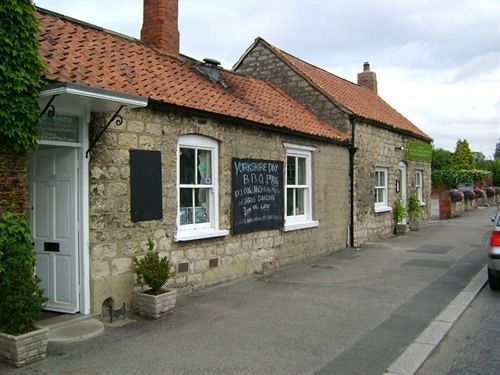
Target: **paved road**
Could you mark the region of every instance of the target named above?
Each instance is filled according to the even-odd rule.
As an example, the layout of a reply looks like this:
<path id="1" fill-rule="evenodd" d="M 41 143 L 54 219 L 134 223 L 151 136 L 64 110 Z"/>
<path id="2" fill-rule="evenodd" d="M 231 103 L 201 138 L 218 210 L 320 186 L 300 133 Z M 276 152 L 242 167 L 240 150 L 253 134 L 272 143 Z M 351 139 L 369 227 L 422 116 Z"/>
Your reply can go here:
<path id="1" fill-rule="evenodd" d="M 293 374 L 381 374 L 407 347 L 467 284 L 486 263 L 482 250 L 491 226 L 489 218 L 497 209 L 489 208 L 475 211 L 456 219 L 437 222 L 406 235 L 367 245 L 360 250 L 347 249 L 283 268 L 269 276 L 255 276 L 179 298 L 176 310 L 172 316 L 156 321 L 139 320 L 120 328 L 106 327 L 104 335 L 78 344 L 50 345 L 48 359 L 20 370 L 12 369 L 0 364 L 0 373 L 11 374 Z"/>
<path id="2" fill-rule="evenodd" d="M 437 348 L 417 374 L 422 375 L 448 374 L 459 375 L 479 374 L 484 375 L 496 375 L 500 373 L 500 292 L 492 291 L 486 286 Z"/>

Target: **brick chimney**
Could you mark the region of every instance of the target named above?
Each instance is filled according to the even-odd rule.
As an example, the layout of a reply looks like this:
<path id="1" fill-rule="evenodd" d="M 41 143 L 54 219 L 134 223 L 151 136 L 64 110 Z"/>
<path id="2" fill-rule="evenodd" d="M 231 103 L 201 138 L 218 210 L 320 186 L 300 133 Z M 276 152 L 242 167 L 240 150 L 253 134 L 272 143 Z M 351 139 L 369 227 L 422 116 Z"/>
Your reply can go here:
<path id="1" fill-rule="evenodd" d="M 370 70 L 370 65 L 368 62 L 364 62 L 363 67 L 363 72 L 359 73 L 357 77 L 358 83 L 360 85 L 368 88 L 377 94 L 377 82 L 376 73 L 371 71 Z"/>
<path id="2" fill-rule="evenodd" d="M 178 0 L 144 0 L 143 17 L 143 23 L 141 31 L 141 41 L 150 43 L 160 51 L 164 53 L 178 57 L 179 55 L 179 43 L 178 18 Z"/>

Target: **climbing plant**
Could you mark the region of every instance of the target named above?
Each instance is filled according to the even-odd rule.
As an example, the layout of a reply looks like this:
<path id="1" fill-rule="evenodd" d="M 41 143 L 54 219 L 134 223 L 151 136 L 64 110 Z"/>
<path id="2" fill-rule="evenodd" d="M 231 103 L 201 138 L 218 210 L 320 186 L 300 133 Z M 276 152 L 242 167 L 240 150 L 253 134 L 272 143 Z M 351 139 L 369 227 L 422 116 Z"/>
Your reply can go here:
<path id="1" fill-rule="evenodd" d="M 1 0 L 0 5 L 0 130 L 0 141 L 9 144 L 17 151 L 33 148 L 37 143 L 39 135 L 37 127 L 40 112 L 36 101 L 40 93 L 41 83 L 41 76 L 45 65 L 39 53 L 37 35 L 39 22 L 35 15 L 35 8 L 31 0 Z"/>

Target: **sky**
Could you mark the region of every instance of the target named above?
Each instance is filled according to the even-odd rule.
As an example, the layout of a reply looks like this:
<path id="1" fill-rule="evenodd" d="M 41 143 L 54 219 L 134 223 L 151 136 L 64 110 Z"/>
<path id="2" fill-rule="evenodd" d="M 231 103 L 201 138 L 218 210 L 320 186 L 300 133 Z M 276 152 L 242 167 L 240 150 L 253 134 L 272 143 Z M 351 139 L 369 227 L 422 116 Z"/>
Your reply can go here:
<path id="1" fill-rule="evenodd" d="M 218 59 L 224 68 L 230 69 L 258 35 L 275 46 L 343 78 L 356 82 L 364 61 L 370 62 L 371 70 L 377 73 L 378 95 L 434 139 L 434 146 L 453 151 L 458 139 L 467 139 L 473 152 L 482 152 L 488 159 L 492 157 L 500 137 L 500 0 L 428 0 L 179 0 L 180 53 L 201 60 L 206 57 Z M 126 35 L 139 38 L 142 21 L 142 0 L 34 0 L 36 5 Z"/>

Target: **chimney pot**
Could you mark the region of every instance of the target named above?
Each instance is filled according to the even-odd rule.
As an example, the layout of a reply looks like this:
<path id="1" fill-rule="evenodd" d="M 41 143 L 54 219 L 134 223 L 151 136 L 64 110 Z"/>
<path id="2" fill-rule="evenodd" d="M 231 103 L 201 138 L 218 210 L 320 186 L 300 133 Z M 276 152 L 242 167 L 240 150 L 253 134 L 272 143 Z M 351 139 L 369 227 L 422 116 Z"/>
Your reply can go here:
<path id="1" fill-rule="evenodd" d="M 376 73 L 372 71 L 370 71 L 370 66 L 369 62 L 364 62 L 363 67 L 363 72 L 359 73 L 358 74 L 358 85 L 366 87 L 371 90 L 376 94 L 378 89 L 377 86 L 377 82 Z"/>
<path id="2" fill-rule="evenodd" d="M 179 56 L 179 43 L 178 18 L 178 0 L 144 0 L 143 5 L 143 23 L 141 31 L 141 39 L 143 42 L 150 43 L 160 51 L 177 57 Z"/>
<path id="3" fill-rule="evenodd" d="M 205 64 L 210 65 L 219 66 L 221 64 L 220 61 L 217 60 L 212 58 L 204 58 L 203 61 Z"/>

